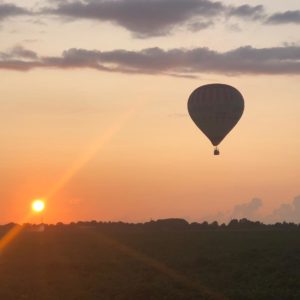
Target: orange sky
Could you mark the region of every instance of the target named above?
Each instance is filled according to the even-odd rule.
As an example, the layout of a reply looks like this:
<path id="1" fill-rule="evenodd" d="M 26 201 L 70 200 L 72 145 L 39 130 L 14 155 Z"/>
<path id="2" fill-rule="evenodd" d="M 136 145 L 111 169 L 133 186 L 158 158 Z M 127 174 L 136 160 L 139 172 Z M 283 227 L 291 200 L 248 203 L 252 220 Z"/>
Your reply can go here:
<path id="1" fill-rule="evenodd" d="M 46 222 L 86 220 L 105 220 L 146 221 L 152 218 L 181 217 L 193 221 L 218 218 L 222 221 L 229 217 L 237 204 L 246 203 L 256 196 L 264 201 L 254 217 L 264 219 L 283 203 L 291 203 L 300 192 L 299 188 L 300 168 L 299 148 L 300 125 L 299 78 L 300 70 L 294 74 L 225 74 L 218 72 L 196 72 L 197 78 L 176 77 L 158 73 L 154 75 L 141 73 L 103 72 L 86 68 L 65 69 L 44 67 L 24 72 L 0 67 L 1 120 L 0 193 L 1 198 L 0 223 L 19 222 L 29 211 L 32 199 L 47 196 L 54 188 L 56 192 L 47 199 Z M 297 35 L 299 25 L 280 25 L 276 28 L 249 21 L 248 26 L 240 20 L 225 21 L 226 29 L 220 24 L 199 32 L 191 32 L 184 28 L 172 31 L 171 35 L 149 37 L 141 39 L 132 36 L 124 29 L 109 23 L 97 23 L 92 20 L 61 23 L 52 17 L 38 17 L 45 25 L 34 22 L 35 16 L 1 19 L 3 28 L 0 37 L 4 42 L 0 52 L 6 52 L 16 45 L 33 50 L 41 56 L 58 56 L 64 50 L 73 47 L 106 51 L 114 49 L 130 49 L 134 51 L 149 47 L 160 47 L 164 49 L 178 48 L 182 44 L 187 48 L 206 47 L 222 52 L 248 45 L 258 48 L 279 47 L 286 43 L 300 44 Z M 189 118 L 186 106 L 189 95 L 198 86 L 213 82 L 222 82 L 234 86 L 240 90 L 245 100 L 245 112 L 239 123 L 221 144 L 221 157 L 212 156 L 213 147 Z M 269 13 L 296 9 L 290 0 L 284 5 L 271 8 L 268 1 L 256 1 L 264 6 Z M 240 26 L 239 31 L 230 30 L 228 26 Z M 231 1 L 232 5 L 242 5 L 242 1 Z M 64 39 L 69 31 L 70 39 Z M 255 34 L 260 27 L 263 32 Z M 14 28 L 14 34 L 9 28 Z"/>

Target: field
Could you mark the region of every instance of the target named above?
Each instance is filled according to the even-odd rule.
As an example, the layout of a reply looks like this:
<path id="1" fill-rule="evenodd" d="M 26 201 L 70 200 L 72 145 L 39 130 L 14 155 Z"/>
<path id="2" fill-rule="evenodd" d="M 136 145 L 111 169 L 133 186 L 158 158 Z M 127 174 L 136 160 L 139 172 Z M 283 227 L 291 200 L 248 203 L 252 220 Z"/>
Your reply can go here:
<path id="1" fill-rule="evenodd" d="M 173 300 L 180 299 L 246 299 L 285 300 L 300 299 L 300 230 L 149 230 L 138 228 L 112 230 L 89 226 L 54 226 L 43 232 L 34 232 L 24 229 L 3 252 L 0 258 L 0 299 L 8 300 L 27 299 L 45 300 L 92 299 L 138 300 L 157 299 Z"/>

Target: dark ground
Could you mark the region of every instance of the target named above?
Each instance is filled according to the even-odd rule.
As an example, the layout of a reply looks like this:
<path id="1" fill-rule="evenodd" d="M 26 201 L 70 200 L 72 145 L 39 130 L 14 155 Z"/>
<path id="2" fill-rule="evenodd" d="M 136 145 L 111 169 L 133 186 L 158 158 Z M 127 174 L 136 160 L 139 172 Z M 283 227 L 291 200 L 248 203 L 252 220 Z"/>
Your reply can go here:
<path id="1" fill-rule="evenodd" d="M 122 230 L 112 231 L 80 226 L 71 228 L 64 226 L 57 226 L 42 232 L 31 232 L 24 230 L 5 250 L 0 257 L 0 299 L 7 300 L 30 299 L 39 300 L 100 299 L 131 300 L 189 299 L 294 300 L 300 300 L 300 230 L 140 230 Z"/>

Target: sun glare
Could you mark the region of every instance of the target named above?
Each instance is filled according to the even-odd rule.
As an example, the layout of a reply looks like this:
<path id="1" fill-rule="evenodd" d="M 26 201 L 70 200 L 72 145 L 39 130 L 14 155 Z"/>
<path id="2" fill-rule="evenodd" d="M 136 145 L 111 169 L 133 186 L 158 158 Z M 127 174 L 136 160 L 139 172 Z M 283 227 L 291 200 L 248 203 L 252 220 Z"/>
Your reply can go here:
<path id="1" fill-rule="evenodd" d="M 43 200 L 39 199 L 35 200 L 32 203 L 32 210 L 36 212 L 42 212 L 44 210 L 45 206 L 45 204 Z"/>

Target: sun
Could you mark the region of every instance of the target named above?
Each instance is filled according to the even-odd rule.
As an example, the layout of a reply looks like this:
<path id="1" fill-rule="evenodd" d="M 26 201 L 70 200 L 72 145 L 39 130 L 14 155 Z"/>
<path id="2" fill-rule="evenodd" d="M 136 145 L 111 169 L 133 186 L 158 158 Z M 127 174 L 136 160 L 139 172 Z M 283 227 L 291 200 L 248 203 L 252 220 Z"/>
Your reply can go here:
<path id="1" fill-rule="evenodd" d="M 45 207 L 45 202 L 41 199 L 37 199 L 33 201 L 32 204 L 32 209 L 34 212 L 38 212 L 38 213 L 43 211 Z"/>

